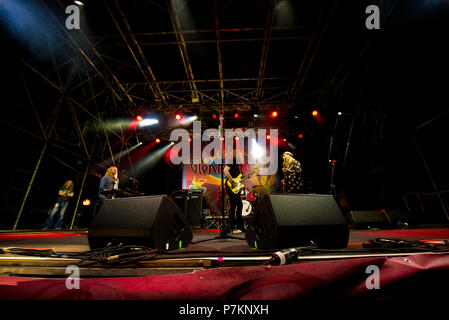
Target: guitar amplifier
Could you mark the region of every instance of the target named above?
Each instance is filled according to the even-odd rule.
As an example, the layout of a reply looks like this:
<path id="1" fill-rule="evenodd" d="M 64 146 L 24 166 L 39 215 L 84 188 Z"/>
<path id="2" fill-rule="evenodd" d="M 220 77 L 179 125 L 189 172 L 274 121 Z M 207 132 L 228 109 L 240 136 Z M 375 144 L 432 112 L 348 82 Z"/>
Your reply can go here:
<path id="1" fill-rule="evenodd" d="M 201 226 L 202 210 L 203 190 L 199 189 L 184 189 L 173 192 L 172 197 L 174 201 L 178 206 L 184 214 L 187 220 L 188 224 L 191 228 L 200 228 Z"/>

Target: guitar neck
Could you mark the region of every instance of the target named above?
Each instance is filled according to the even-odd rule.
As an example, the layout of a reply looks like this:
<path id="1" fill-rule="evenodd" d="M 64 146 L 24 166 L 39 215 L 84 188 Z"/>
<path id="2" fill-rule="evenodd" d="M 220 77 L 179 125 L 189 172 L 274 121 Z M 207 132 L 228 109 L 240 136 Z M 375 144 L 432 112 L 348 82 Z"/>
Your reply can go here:
<path id="1" fill-rule="evenodd" d="M 241 179 L 241 180 L 245 180 L 249 178 L 250 176 L 256 172 L 257 171 L 252 171 L 252 172 L 248 174 L 243 176 Z"/>

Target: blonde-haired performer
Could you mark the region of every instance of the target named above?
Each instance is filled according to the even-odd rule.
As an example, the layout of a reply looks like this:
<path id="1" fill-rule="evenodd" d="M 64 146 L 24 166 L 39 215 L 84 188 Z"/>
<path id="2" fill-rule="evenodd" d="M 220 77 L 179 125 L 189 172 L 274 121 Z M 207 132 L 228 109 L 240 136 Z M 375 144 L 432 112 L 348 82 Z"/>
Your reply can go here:
<path id="1" fill-rule="evenodd" d="M 100 204 L 103 204 L 104 200 L 107 199 L 113 199 L 114 197 L 114 190 L 118 190 L 119 179 L 118 178 L 118 171 L 117 167 L 113 166 L 112 166 L 107 169 L 105 175 L 101 178 L 100 182 L 99 191 L 99 196 Z"/>
<path id="2" fill-rule="evenodd" d="M 304 187 L 303 174 L 300 162 L 293 158 L 293 154 L 287 151 L 283 153 L 283 167 L 282 169 L 284 176 L 283 180 L 281 181 L 283 189 L 283 192 L 290 193 L 304 193 Z"/>
<path id="3" fill-rule="evenodd" d="M 55 214 L 59 211 L 59 217 L 54 226 L 56 229 L 60 229 L 62 225 L 63 221 L 64 214 L 66 210 L 70 200 L 74 195 L 74 184 L 72 180 L 67 180 L 61 187 L 59 190 L 59 196 L 49 216 L 46 220 L 44 229 L 48 229 L 52 227 Z"/>

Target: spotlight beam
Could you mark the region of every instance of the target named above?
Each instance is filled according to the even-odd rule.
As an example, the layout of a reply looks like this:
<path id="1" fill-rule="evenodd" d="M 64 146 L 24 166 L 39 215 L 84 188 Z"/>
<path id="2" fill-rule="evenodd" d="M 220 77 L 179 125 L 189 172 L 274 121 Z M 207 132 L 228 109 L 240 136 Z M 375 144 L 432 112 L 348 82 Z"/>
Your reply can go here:
<path id="1" fill-rule="evenodd" d="M 130 153 L 142 145 L 142 143 L 139 143 L 131 147 L 116 153 L 106 160 L 105 159 L 105 163 L 112 164 L 113 164 L 120 159 L 126 155 Z"/>
<path id="2" fill-rule="evenodd" d="M 156 119 L 142 119 L 138 124 L 139 127 L 144 127 L 153 125 L 158 124 L 159 121 Z"/>
<path id="3" fill-rule="evenodd" d="M 149 154 L 135 165 L 134 169 L 137 174 L 141 176 L 152 169 L 164 156 L 165 154 L 173 145 L 174 144 L 170 143 L 169 144 L 161 148 L 156 150 Z"/>
<path id="4" fill-rule="evenodd" d="M 220 41 L 219 23 L 218 12 L 219 11 L 218 4 L 218 0 L 214 0 L 213 10 L 214 14 L 215 28 L 216 40 L 217 38 L 216 45 L 217 51 L 218 69 L 219 73 L 220 89 L 220 99 L 222 106 L 224 102 L 224 91 L 223 72 L 222 59 Z"/>
<path id="5" fill-rule="evenodd" d="M 178 46 L 182 59 L 187 77 L 189 81 L 190 88 L 192 93 L 192 99 L 196 99 L 199 98 L 194 76 L 192 68 L 187 50 L 186 42 L 184 38 L 183 33 L 179 31 L 181 28 L 181 22 L 179 16 L 178 8 L 176 8 L 175 3 L 172 1 L 167 0 L 167 4 L 169 8 L 169 12 L 173 28 L 177 41 Z"/>
<path id="6" fill-rule="evenodd" d="M 263 43 L 259 69 L 257 86 L 256 93 L 256 97 L 260 97 L 262 93 L 262 85 L 264 77 L 265 70 L 268 54 L 268 50 L 271 39 L 272 28 L 274 19 L 274 6 L 275 2 L 274 0 L 270 0 L 268 11 L 266 19 L 266 24 Z"/>
<path id="7" fill-rule="evenodd" d="M 143 52 L 143 51 L 138 42 L 135 35 L 132 30 L 126 16 L 120 7 L 117 1 L 115 1 L 115 5 L 122 18 L 122 19 L 131 38 L 135 47 L 136 47 L 145 68 L 152 81 L 150 82 L 145 72 L 136 57 L 126 38 L 120 28 L 108 6 L 105 0 L 104 3 L 116 26 L 132 54 L 139 68 L 143 74 L 153 93 L 156 99 L 161 99 L 164 105 L 168 105 L 166 101 L 159 84 Z"/>

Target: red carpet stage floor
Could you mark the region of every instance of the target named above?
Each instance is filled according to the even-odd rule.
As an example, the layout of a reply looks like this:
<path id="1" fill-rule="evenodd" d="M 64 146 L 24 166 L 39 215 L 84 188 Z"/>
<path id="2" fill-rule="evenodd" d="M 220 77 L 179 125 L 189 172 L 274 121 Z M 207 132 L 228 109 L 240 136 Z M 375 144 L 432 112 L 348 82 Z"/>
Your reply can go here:
<path id="1" fill-rule="evenodd" d="M 193 242 L 186 248 L 170 251 L 162 254 L 148 253 L 153 258 L 123 263 L 103 263 L 88 261 L 79 256 L 90 250 L 86 230 L 68 231 L 40 231 L 0 232 L 0 299 L 5 300 L 166 300 L 248 300 L 335 299 L 409 299 L 414 300 L 436 298 L 442 290 L 447 291 L 449 280 L 449 257 L 448 252 L 449 228 L 440 226 L 410 229 L 368 230 L 351 230 L 348 247 L 344 249 L 301 251 L 298 256 L 282 265 L 273 257 L 273 252 L 249 248 L 243 233 L 228 239 L 214 239 L 218 234 L 218 230 L 193 229 Z M 399 239 L 414 245 L 404 249 L 400 247 L 366 248 L 363 244 L 378 238 Z M 79 278 L 69 278 L 72 274 L 66 267 L 70 266 L 78 266 Z M 68 289 L 68 280 L 79 285 L 74 289 Z"/>

